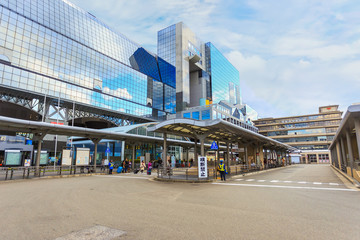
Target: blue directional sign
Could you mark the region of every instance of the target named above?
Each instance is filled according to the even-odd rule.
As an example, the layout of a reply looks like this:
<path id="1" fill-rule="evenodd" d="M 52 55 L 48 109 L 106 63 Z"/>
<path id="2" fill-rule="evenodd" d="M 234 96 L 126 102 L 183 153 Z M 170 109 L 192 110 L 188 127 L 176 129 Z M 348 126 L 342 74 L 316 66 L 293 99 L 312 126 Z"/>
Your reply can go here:
<path id="1" fill-rule="evenodd" d="M 105 152 L 107 154 L 111 153 L 110 152 L 110 148 L 108 146 Z"/>
<path id="2" fill-rule="evenodd" d="M 218 150 L 218 146 L 214 140 L 213 143 L 211 145 L 211 150 Z"/>

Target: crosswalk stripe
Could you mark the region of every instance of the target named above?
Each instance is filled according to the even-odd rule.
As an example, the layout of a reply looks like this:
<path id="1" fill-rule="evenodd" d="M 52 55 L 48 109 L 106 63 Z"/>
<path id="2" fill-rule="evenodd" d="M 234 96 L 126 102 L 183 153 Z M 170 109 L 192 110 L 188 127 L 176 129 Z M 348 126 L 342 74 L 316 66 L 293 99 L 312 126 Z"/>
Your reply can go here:
<path id="1" fill-rule="evenodd" d="M 336 183 L 329 183 L 329 185 L 339 186 L 338 185 L 340 184 Z"/>
<path id="2" fill-rule="evenodd" d="M 241 181 L 245 179 L 243 179 L 234 179 L 237 181 Z"/>
<path id="3" fill-rule="evenodd" d="M 298 183 L 302 184 L 306 184 L 308 182 L 302 181 L 298 182 Z"/>
<path id="4" fill-rule="evenodd" d="M 248 182 L 255 181 L 255 179 L 247 179 L 246 181 Z"/>
<path id="5" fill-rule="evenodd" d="M 269 182 L 275 183 L 279 182 L 279 180 L 273 180 Z"/>
<path id="6" fill-rule="evenodd" d="M 294 181 L 282 181 L 285 183 L 292 183 Z"/>
<path id="7" fill-rule="evenodd" d="M 274 188 L 278 188 L 297 189 L 303 189 L 318 190 L 337 191 L 346 191 L 357 192 L 358 190 L 353 189 L 335 188 L 327 188 L 311 187 L 307 187 L 291 186 L 273 185 L 266 185 L 248 184 L 241 184 L 223 183 L 213 183 L 211 184 L 218 185 L 234 186 L 247 187 L 255 187 Z"/>
<path id="8" fill-rule="evenodd" d="M 267 180 L 259 180 L 256 182 L 265 182 Z"/>
<path id="9" fill-rule="evenodd" d="M 313 184 L 317 185 L 321 185 L 323 183 L 317 182 L 313 182 Z"/>

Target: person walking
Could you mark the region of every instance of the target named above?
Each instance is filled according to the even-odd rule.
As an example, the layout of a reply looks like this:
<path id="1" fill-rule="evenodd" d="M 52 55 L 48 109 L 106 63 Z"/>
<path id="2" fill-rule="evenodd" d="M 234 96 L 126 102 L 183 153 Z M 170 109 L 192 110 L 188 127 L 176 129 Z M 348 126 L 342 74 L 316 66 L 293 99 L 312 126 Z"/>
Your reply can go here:
<path id="1" fill-rule="evenodd" d="M 114 165 L 113 161 L 111 160 L 110 159 L 109 166 L 109 174 L 112 174 L 113 169 Z"/>
<path id="2" fill-rule="evenodd" d="M 152 165 L 152 161 L 150 160 L 148 164 L 148 168 L 147 173 L 149 175 L 151 175 Z"/>
<path id="3" fill-rule="evenodd" d="M 220 162 L 217 168 L 217 169 L 220 173 L 221 179 L 221 181 L 226 181 L 226 170 L 225 165 L 223 160 L 220 160 Z"/>
<path id="4" fill-rule="evenodd" d="M 141 173 L 142 174 L 146 167 L 145 162 L 144 164 L 144 160 L 143 159 L 140 165 L 140 169 Z"/>

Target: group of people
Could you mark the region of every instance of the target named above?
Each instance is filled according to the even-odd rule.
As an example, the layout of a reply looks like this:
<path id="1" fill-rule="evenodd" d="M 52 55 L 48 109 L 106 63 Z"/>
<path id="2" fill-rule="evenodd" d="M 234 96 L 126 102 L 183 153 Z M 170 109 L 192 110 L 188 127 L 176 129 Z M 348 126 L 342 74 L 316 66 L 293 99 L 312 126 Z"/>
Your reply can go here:
<path id="1" fill-rule="evenodd" d="M 150 175 L 151 175 L 152 165 L 152 161 L 150 160 L 146 167 L 146 165 L 144 161 L 142 160 L 140 164 L 140 168 L 139 170 L 142 174 L 147 168 L 147 174 Z M 122 163 L 121 165 L 123 169 L 122 171 L 123 173 L 127 173 L 130 168 L 131 170 L 132 163 L 126 158 Z M 109 174 L 113 174 L 112 173 L 114 167 L 114 163 L 113 160 L 110 160 L 109 165 L 108 163 L 109 169 Z"/>

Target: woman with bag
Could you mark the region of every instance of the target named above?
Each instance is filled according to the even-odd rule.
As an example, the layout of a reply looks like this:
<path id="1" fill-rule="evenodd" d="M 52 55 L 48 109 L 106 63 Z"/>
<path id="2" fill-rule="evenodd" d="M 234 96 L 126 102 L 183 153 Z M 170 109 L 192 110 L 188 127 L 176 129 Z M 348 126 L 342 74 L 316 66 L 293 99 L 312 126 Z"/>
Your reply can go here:
<path id="1" fill-rule="evenodd" d="M 142 174 L 144 170 L 145 170 L 146 166 L 144 162 L 144 161 L 143 159 L 140 166 L 140 170 Z"/>

